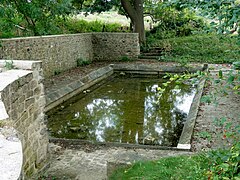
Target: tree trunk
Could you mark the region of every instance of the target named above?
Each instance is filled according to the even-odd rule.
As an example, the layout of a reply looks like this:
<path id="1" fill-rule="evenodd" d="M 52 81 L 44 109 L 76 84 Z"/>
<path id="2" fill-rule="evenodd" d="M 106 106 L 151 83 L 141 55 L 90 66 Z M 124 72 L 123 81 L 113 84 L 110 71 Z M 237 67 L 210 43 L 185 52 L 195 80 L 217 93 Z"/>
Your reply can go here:
<path id="1" fill-rule="evenodd" d="M 140 44 L 143 44 L 145 41 L 145 36 L 144 23 L 143 18 L 142 18 L 139 16 L 137 16 L 135 20 L 132 22 L 134 22 L 133 25 L 133 32 L 134 32 L 139 34 L 139 40 Z"/>
<path id="2" fill-rule="evenodd" d="M 145 43 L 145 32 L 144 27 L 143 10 L 143 0 L 121 0 L 121 3 L 124 9 L 129 16 L 133 25 L 133 32 L 138 33 L 139 33 L 139 40 L 140 44 L 141 44 Z"/>

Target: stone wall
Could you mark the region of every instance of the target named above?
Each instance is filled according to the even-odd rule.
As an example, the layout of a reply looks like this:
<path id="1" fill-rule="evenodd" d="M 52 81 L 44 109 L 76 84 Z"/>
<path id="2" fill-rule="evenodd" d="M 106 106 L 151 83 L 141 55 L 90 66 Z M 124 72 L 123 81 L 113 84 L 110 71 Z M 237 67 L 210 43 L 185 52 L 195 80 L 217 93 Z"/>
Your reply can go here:
<path id="1" fill-rule="evenodd" d="M 77 66 L 77 59 L 81 58 L 86 59 L 93 60 L 93 55 L 91 39 L 91 34 L 86 33 L 84 34 L 61 35 L 49 36 L 30 37 L 20 38 L 2 39 L 2 47 L 0 50 L 0 59 L 7 59 L 30 60 L 35 60 L 43 62 L 44 76 L 49 77 Z"/>
<path id="2" fill-rule="evenodd" d="M 36 173 L 42 168 L 46 165 L 47 158 L 48 144 L 48 136 L 46 126 L 44 122 L 44 113 L 45 101 L 44 90 L 42 82 L 42 71 L 41 62 L 21 61 L 13 61 L 15 67 L 22 67 L 28 70 L 13 69 L 5 71 L 0 73 L 0 99 L 4 106 L 7 114 L 9 116 L 5 121 L 17 130 L 18 137 L 21 141 L 22 145 L 23 156 L 22 175 L 27 178 Z M 5 62 L 0 60 L 0 66 Z M 4 111 L 4 108 L 1 109 Z"/>
<path id="3" fill-rule="evenodd" d="M 80 33 L 82 34 L 61 35 L 47 36 L 33 37 L 17 38 L 5 39 L 1 39 L 0 59 L 8 59 L 31 60 L 39 60 L 43 62 L 43 66 L 44 74 L 45 78 L 51 77 L 55 74 L 62 72 L 77 66 L 77 59 L 84 59 L 96 61 L 117 60 L 121 59 L 121 57 L 126 56 L 133 59 L 139 55 L 140 51 L 138 40 L 138 34 L 134 33 Z"/>
<path id="4" fill-rule="evenodd" d="M 137 59 L 140 52 L 139 42 L 137 33 L 93 33 L 92 35 L 93 53 L 93 57 L 95 61 L 114 61 L 121 60 L 121 58 L 126 57 L 127 57 L 131 59 Z"/>

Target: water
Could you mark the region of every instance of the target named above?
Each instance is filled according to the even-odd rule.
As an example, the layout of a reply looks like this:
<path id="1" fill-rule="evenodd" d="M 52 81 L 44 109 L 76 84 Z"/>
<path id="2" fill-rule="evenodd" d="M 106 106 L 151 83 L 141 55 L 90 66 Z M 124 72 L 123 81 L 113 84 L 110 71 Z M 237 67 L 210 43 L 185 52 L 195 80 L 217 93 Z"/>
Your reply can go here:
<path id="1" fill-rule="evenodd" d="M 53 111 L 48 113 L 48 125 L 51 136 L 61 138 L 89 140 L 97 142 L 112 142 L 125 143 L 176 146 L 182 131 L 183 126 L 190 108 L 196 89 L 191 83 L 181 84 L 179 89 L 174 89 L 175 85 L 173 84 L 167 88 L 159 102 L 156 88 L 160 86 L 163 81 L 162 79 L 132 78 L 114 78 L 86 95 L 80 94 L 79 97 L 75 97 L 78 101 L 72 103 L 73 100 L 58 109 L 58 111 Z"/>

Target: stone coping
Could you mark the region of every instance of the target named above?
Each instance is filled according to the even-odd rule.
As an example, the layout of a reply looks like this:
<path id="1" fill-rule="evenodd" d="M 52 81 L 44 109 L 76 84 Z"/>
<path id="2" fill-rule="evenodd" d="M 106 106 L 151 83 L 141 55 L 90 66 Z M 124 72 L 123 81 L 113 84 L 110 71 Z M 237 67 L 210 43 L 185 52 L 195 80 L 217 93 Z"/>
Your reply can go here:
<path id="1" fill-rule="evenodd" d="M 113 71 L 124 71 L 139 73 L 144 72 L 155 73 L 153 72 L 162 74 L 165 73 L 178 73 L 187 72 L 191 73 L 204 70 L 207 68 L 207 64 L 202 65 L 196 64 L 190 64 L 190 65 L 185 67 L 176 65 L 172 65 L 154 64 L 111 64 L 113 65 L 109 65 L 115 70 Z"/>
<path id="2" fill-rule="evenodd" d="M 200 105 L 200 101 L 202 96 L 203 90 L 205 83 L 205 79 L 201 79 L 197 87 L 197 92 L 195 95 L 190 108 L 187 118 L 182 131 L 177 148 L 186 149 L 190 150 L 191 148 L 191 141 L 196 120 L 199 106 Z"/>
<path id="3" fill-rule="evenodd" d="M 8 70 L 4 67 L 6 63 L 6 62 L 11 63 L 13 64 L 13 68 L 16 69 L 29 70 L 33 70 L 39 66 L 41 66 L 41 61 L 37 61 L 21 60 L 7 60 L 1 59 L 0 62 L 0 68 L 2 71 L 6 71 Z"/>
<path id="4" fill-rule="evenodd" d="M 77 34 L 66 34 L 52 35 L 38 36 L 21 37 L 17 37 L 11 38 L 1 39 L 5 41 L 10 41 L 14 39 L 15 40 L 29 39 L 33 39 L 48 38 L 61 37 L 74 36 L 78 35 L 78 36 L 82 34 L 87 34 L 91 35 L 93 33 L 81 33 Z"/>
<path id="5" fill-rule="evenodd" d="M 21 37 L 10 38 L 2 39 L 2 40 L 6 41 L 10 41 L 14 39 L 15 40 L 30 39 L 34 39 L 47 38 L 64 37 L 73 36 L 77 36 L 87 34 L 91 35 L 94 34 L 94 35 L 97 34 L 108 34 L 113 35 L 124 34 L 128 35 L 129 34 L 138 34 L 136 33 L 131 33 L 115 32 L 93 32 L 89 33 L 81 33 L 71 34 L 67 34 L 51 35 L 37 36 Z"/>
<path id="6" fill-rule="evenodd" d="M 46 104 L 45 110 L 46 112 L 50 110 L 64 102 L 74 96 L 81 92 L 97 83 L 113 74 L 113 69 L 109 66 L 105 66 L 107 67 L 104 67 L 94 71 L 83 77 L 78 80 L 71 82 L 64 87 L 58 89 L 53 91 L 50 91 L 46 96 Z"/>
<path id="7" fill-rule="evenodd" d="M 28 74 L 32 73 L 32 71 L 26 70 L 18 70 L 12 69 L 14 70 L 10 70 L 0 73 L 0 92 L 10 84 L 22 77 L 27 75 Z"/>

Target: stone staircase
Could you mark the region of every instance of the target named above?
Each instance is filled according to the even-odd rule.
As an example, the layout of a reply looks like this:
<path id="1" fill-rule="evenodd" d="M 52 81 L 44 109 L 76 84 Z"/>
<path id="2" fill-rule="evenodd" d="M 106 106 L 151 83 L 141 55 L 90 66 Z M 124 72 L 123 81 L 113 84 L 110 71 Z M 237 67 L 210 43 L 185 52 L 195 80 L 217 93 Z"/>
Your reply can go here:
<path id="1" fill-rule="evenodd" d="M 159 47 L 153 47 L 147 51 L 141 51 L 140 56 L 139 54 L 139 59 L 144 60 L 159 60 L 159 57 L 162 55 L 163 49 Z"/>

